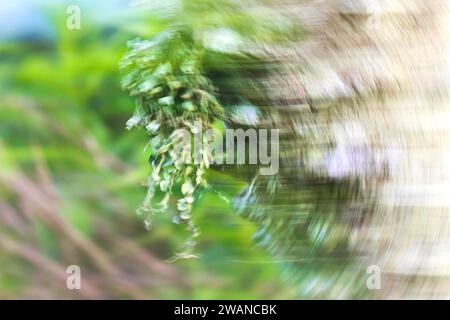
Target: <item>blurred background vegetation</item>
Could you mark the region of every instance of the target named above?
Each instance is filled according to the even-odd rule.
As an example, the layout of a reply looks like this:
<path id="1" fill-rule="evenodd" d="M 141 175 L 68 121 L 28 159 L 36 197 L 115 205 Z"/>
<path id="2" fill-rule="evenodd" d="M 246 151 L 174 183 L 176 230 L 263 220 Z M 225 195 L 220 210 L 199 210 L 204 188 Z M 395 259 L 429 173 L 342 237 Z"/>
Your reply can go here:
<path id="1" fill-rule="evenodd" d="M 134 100 L 121 90 L 118 62 L 127 49 L 126 42 L 137 37 L 148 38 L 167 27 L 164 14 L 147 7 L 129 7 L 126 1 L 76 1 L 81 8 L 82 26 L 80 30 L 67 30 L 66 25 L 68 1 L 14 1 L 0 5 L 0 298 L 99 298 L 274 299 L 295 297 L 294 291 L 283 281 L 278 264 L 252 242 L 255 226 L 233 213 L 230 204 L 214 193 L 206 192 L 194 208 L 194 219 L 202 231 L 197 250 L 199 259 L 182 260 L 171 264 L 165 262 L 176 252 L 187 235 L 183 228 L 171 223 L 170 218 L 158 217 L 155 228 L 149 232 L 134 211 L 147 193 L 143 184 L 149 173 L 148 155 L 143 152 L 147 140 L 144 131 L 125 131 L 125 123 L 134 110 Z M 231 199 L 246 183 L 216 172 L 210 174 L 209 181 Z M 82 290 L 66 290 L 66 268 L 70 265 L 80 265 L 82 274 Z"/>

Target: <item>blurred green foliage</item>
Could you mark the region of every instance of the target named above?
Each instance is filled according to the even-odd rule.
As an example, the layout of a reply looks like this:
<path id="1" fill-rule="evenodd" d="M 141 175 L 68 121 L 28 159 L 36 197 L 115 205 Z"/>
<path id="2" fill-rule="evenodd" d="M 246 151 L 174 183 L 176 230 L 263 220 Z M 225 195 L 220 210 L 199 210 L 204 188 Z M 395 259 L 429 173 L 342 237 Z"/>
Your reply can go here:
<path id="1" fill-rule="evenodd" d="M 242 298 L 290 298 L 294 296 L 293 290 L 282 284 L 278 268 L 263 251 L 252 244 L 253 226 L 233 213 L 229 205 L 215 193 L 206 192 L 194 208 L 194 219 L 203 232 L 199 245 L 200 258 L 167 265 L 163 261 L 171 257 L 187 235 L 164 217 L 156 216 L 158 227 L 148 233 L 134 211 L 147 192 L 142 185 L 151 170 L 147 167 L 148 155 L 143 152 L 147 140 L 143 131 L 125 132 L 125 123 L 134 109 L 134 100 L 121 90 L 118 63 L 126 50 L 126 42 L 136 37 L 148 38 L 166 27 L 167 21 L 151 15 L 141 15 L 123 23 L 99 24 L 83 18 L 82 30 L 68 30 L 65 26 L 66 13 L 64 5 L 54 5 L 44 11 L 56 32 L 55 41 L 42 41 L 35 39 L 24 41 L 4 41 L 0 43 L 0 164 L 0 298 L 187 298 L 191 299 Z M 212 173 L 208 179 L 226 195 L 235 195 L 245 183 L 220 173 Z M 85 285 L 80 292 L 65 289 L 65 268 L 72 264 L 80 265 Z M 85 17 L 96 14 L 88 11 Z"/>

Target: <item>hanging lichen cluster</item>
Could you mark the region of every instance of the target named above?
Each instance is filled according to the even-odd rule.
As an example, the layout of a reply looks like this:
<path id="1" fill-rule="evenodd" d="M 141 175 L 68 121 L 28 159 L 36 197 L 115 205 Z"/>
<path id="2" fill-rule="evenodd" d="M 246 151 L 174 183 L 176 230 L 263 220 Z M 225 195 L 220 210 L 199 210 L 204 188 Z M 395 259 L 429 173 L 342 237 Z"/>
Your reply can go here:
<path id="1" fill-rule="evenodd" d="M 184 133 L 189 132 L 193 138 L 199 129 L 203 131 L 211 128 L 213 121 L 222 117 L 223 109 L 217 99 L 213 85 L 202 73 L 202 48 L 197 47 L 189 34 L 174 29 L 160 34 L 151 40 L 134 40 L 129 43 L 130 50 L 123 58 L 120 64 L 123 74 L 122 87 L 136 98 L 136 107 L 134 115 L 127 121 L 127 128 L 139 127 L 144 129 L 150 137 L 148 145 L 150 153 L 150 163 L 153 169 L 147 184 L 148 189 L 147 194 L 137 213 L 144 216 L 146 228 L 150 230 L 154 214 L 167 211 L 170 199 L 181 193 L 177 200 L 177 212 L 173 218 L 173 222 L 185 224 L 192 234 L 186 242 L 184 250 L 176 257 L 189 257 L 195 244 L 195 240 L 199 233 L 191 218 L 192 206 L 196 194 L 207 185 L 205 174 L 209 166 L 211 155 L 208 142 L 203 140 L 200 145 L 195 145 L 195 152 L 201 156 L 194 162 L 191 144 L 186 142 Z M 162 200 L 156 201 L 157 193 L 162 193 Z M 201 123 L 200 128 L 195 124 Z"/>
<path id="2" fill-rule="evenodd" d="M 192 0 L 181 0 L 167 16 L 167 29 L 150 40 L 134 40 L 129 43 L 130 49 L 123 58 L 120 65 L 123 76 L 122 87 L 136 98 L 136 110 L 127 123 L 128 130 L 134 127 L 144 128 L 150 138 L 148 146 L 152 171 L 147 183 L 148 192 L 137 212 L 144 217 L 147 229 L 151 228 L 153 215 L 168 211 L 170 199 L 177 199 L 177 211 L 173 218 L 173 222 L 185 224 L 191 232 L 191 237 L 185 242 L 186 248 L 175 257 L 191 257 L 198 231 L 191 217 L 193 203 L 205 188 L 218 194 L 223 199 L 223 195 L 208 184 L 204 176 L 212 160 L 213 141 L 215 137 L 202 136 L 199 145 L 194 141 L 184 148 L 179 148 L 180 144 L 187 144 L 184 135 L 188 130 L 194 138 L 198 131 L 205 132 L 217 121 L 226 124 L 236 118 L 246 118 L 247 103 L 243 107 L 235 101 L 247 101 L 247 95 L 260 94 L 252 88 L 251 81 L 241 82 L 257 65 L 256 75 L 266 71 L 252 49 L 266 42 L 271 43 L 285 40 L 303 29 L 273 11 L 262 10 L 259 1 L 220 0 L 214 1 Z M 219 100 L 217 87 L 222 93 Z M 201 123 L 201 128 L 195 123 Z"/>

